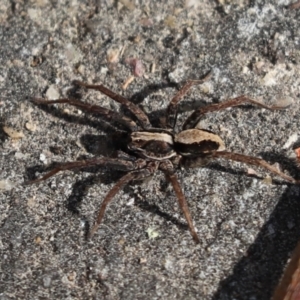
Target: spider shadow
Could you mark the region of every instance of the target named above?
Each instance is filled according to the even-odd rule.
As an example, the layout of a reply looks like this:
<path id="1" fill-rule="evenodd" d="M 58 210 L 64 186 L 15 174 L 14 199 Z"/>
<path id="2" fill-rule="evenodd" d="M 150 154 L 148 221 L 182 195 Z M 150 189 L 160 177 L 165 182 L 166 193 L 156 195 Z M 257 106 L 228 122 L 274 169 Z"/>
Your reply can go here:
<path id="1" fill-rule="evenodd" d="M 66 208 L 72 213 L 76 215 L 80 215 L 80 206 L 82 202 L 87 195 L 90 187 L 96 184 L 104 184 L 106 185 L 114 183 L 120 179 L 125 173 L 123 172 L 117 172 L 113 170 L 107 170 L 106 168 L 104 173 L 102 168 L 98 167 L 94 167 L 82 168 L 80 170 L 74 172 L 86 172 L 90 173 L 86 178 L 78 180 L 72 185 L 72 192 L 66 200 Z M 54 162 L 50 165 L 46 167 L 44 166 L 37 166 L 31 167 L 26 169 L 27 177 L 31 180 L 35 179 L 35 173 L 38 172 L 40 173 L 49 171 L 55 168 L 59 163 Z M 86 222 L 85 234 L 86 238 L 90 227 L 89 222 Z"/>
<path id="2" fill-rule="evenodd" d="M 188 230 L 188 226 L 187 224 L 180 221 L 175 217 L 161 210 L 161 209 L 158 205 L 154 204 L 150 204 L 149 202 L 145 200 L 141 200 L 139 197 L 135 197 L 135 206 L 142 210 L 150 213 L 159 216 L 166 221 L 171 223 L 179 228 L 179 229 L 184 230 Z M 131 184 L 132 185 L 138 185 L 140 181 L 135 181 L 135 182 L 128 185 L 124 188 L 124 192 L 128 193 L 132 193 L 130 189 Z M 167 182 L 163 182 L 166 184 L 161 184 L 161 191 L 166 194 L 168 193 L 167 191 L 169 183 Z M 139 186 L 139 191 L 143 188 Z"/>
<path id="3" fill-rule="evenodd" d="M 167 81 L 157 84 L 150 84 L 140 91 L 132 95 L 129 100 L 137 105 L 143 102 L 145 98 L 154 93 L 160 90 L 169 88 L 173 88 L 175 90 L 163 101 L 168 104 L 177 93 L 181 87 L 185 83 L 178 83 Z M 207 101 L 200 99 L 190 99 L 190 96 L 188 101 L 184 101 L 179 103 L 178 108 L 178 115 L 185 112 L 189 112 L 201 107 L 207 105 Z M 148 112 L 148 117 L 150 121 L 153 126 L 159 128 L 164 122 L 164 118 L 166 118 L 166 107 L 161 109 L 153 110 L 149 113 Z M 213 102 L 218 102 L 217 99 L 213 99 Z M 184 99 L 186 100 L 187 96 L 185 94 Z"/>
<path id="4" fill-rule="evenodd" d="M 101 118 L 101 115 L 94 113 L 85 113 L 84 116 L 77 116 L 67 113 L 63 112 L 61 109 L 57 108 L 52 105 L 40 104 L 34 104 L 46 113 L 70 123 L 81 125 L 88 125 L 96 129 L 98 129 L 107 133 L 114 131 L 122 130 L 126 131 L 126 128 L 121 124 L 117 123 L 113 123 L 113 121 L 107 122 Z M 140 91 L 128 98 L 132 102 L 138 106 L 147 97 L 151 94 L 163 89 L 170 88 L 174 88 L 179 89 L 179 85 L 175 83 L 167 82 L 156 84 L 150 84 Z M 85 90 L 74 84 L 67 92 L 67 98 L 79 100 L 80 101 Z M 150 121 L 154 124 L 158 126 L 159 122 L 157 121 L 161 116 L 165 116 L 165 109 L 154 111 L 148 114 Z M 131 119 L 136 120 L 136 117 L 127 109 L 125 105 L 120 105 L 120 114 L 125 116 L 129 116 Z M 98 116 L 97 121 L 92 119 L 90 115 Z M 166 100 L 168 103 L 171 99 L 171 98 Z"/>
<path id="5" fill-rule="evenodd" d="M 120 124 L 113 121 L 108 122 L 101 118 L 101 116 L 95 120 L 89 116 L 100 116 L 96 113 L 87 113 L 82 116 L 71 115 L 62 111 L 61 109 L 57 108 L 52 105 L 38 104 L 39 107 L 48 114 L 64 120 L 67 122 L 82 125 L 88 125 L 94 128 L 108 133 L 115 132 L 119 130 L 128 131 L 122 124 Z M 175 95 L 176 95 L 179 89 L 182 84 L 167 81 L 159 84 L 150 84 L 127 99 L 137 105 L 138 105 L 144 101 L 148 96 L 160 90 L 168 88 L 174 88 L 174 92 L 166 101 L 168 104 Z M 179 103 L 178 110 L 179 114 L 186 112 L 189 112 L 212 103 L 219 103 L 218 99 L 211 97 L 210 98 L 212 102 L 210 103 L 202 99 L 189 99 L 189 101 L 184 101 Z M 154 127 L 160 127 L 162 121 L 166 116 L 166 108 L 154 110 L 148 113 L 149 120 Z M 84 89 L 75 84 L 67 91 L 67 98 L 81 100 Z M 123 115 L 128 116 L 134 120 L 137 118 L 127 109 L 125 105 L 120 105 L 120 113 Z M 238 108 L 241 109 L 254 109 L 253 105 L 244 105 Z"/>
<path id="6" fill-rule="evenodd" d="M 97 116 L 96 112 L 95 114 L 89 113 L 83 115 L 85 116 L 78 116 L 68 113 L 64 112 L 61 108 L 57 108 L 52 105 L 40 104 L 36 105 L 37 104 L 33 104 L 35 105 L 39 107 L 39 109 L 40 109 L 48 114 L 53 116 L 59 119 L 72 124 L 81 125 L 87 126 L 87 125 L 100 131 L 104 132 L 108 134 L 112 132 L 116 132 L 118 130 L 116 129 L 122 130 L 124 129 L 121 124 L 117 125 L 114 126 L 102 119 L 101 118 L 93 119 L 92 115 Z"/>
<path id="7" fill-rule="evenodd" d="M 294 160 L 290 158 L 287 158 L 284 154 L 280 153 L 268 152 L 261 152 L 260 155 L 263 159 L 272 164 L 280 162 L 280 166 L 284 169 L 288 171 L 288 173 L 293 175 L 292 177 L 296 179 L 300 179 L 297 175 L 299 172 L 296 165 Z M 211 169 L 230 174 L 239 176 L 245 176 L 259 179 L 259 180 L 263 179 L 259 176 L 254 174 L 250 176 L 242 169 L 233 168 L 228 166 L 223 166 L 221 160 L 219 161 L 213 161 L 203 168 Z M 289 186 L 294 184 L 287 182 L 283 180 L 277 179 L 278 177 L 273 179 L 272 184 L 279 185 L 287 185 Z M 265 170 L 261 168 L 265 172 L 272 176 L 276 176 Z M 254 168 L 258 168 L 255 165 Z M 247 164 L 242 164 L 245 166 Z"/>
<path id="8" fill-rule="evenodd" d="M 76 215 L 80 215 L 80 205 L 87 195 L 90 187 L 96 184 L 102 184 L 107 185 L 116 183 L 120 178 L 127 173 L 114 170 L 105 169 L 105 172 L 103 172 L 103 168 L 99 167 L 87 167 L 74 172 L 85 172 L 92 173 L 88 177 L 78 180 L 74 183 L 72 187 L 72 191 L 70 195 L 66 201 L 66 208 L 72 213 Z M 133 195 L 135 199 L 135 205 L 142 210 L 158 215 L 183 230 L 188 230 L 188 226 L 184 223 L 181 222 L 176 218 L 169 214 L 161 210 L 158 205 L 151 204 L 145 200 L 141 200 Z M 54 162 L 50 165 L 46 167 L 44 166 L 36 166 L 27 168 L 27 178 L 30 180 L 36 179 L 35 174 L 36 172 L 41 173 L 49 171 L 56 167 L 59 163 Z M 131 186 L 135 185 L 139 185 L 143 181 L 139 180 L 130 183 L 126 185 L 123 189 L 124 193 L 131 194 L 133 193 L 131 187 Z M 85 236 L 87 239 L 90 227 L 90 223 L 86 221 L 84 230 L 85 232 Z M 167 184 L 162 186 L 163 191 L 167 189 Z M 99 208 L 102 202 L 103 201 L 99 201 Z M 82 216 L 85 220 L 86 218 Z"/>
<path id="9" fill-rule="evenodd" d="M 106 185 L 113 184 L 127 173 L 111 170 L 107 171 L 103 173 L 99 173 L 91 175 L 84 179 L 78 181 L 73 185 L 73 189 L 71 194 L 68 198 L 66 202 L 66 208 L 71 212 L 77 215 L 80 215 L 80 206 L 82 202 L 86 196 L 89 188 L 93 185 L 98 184 L 104 184 Z M 132 191 L 132 186 L 139 185 L 142 181 L 135 181 L 128 184 L 123 188 L 123 192 L 127 194 L 133 194 L 135 201 L 135 206 L 144 211 L 157 215 L 170 222 L 182 230 L 188 230 L 187 224 L 181 222 L 176 218 L 169 214 L 164 212 L 160 209 L 158 205 L 151 204 L 145 200 L 142 200 L 135 196 Z M 87 238 L 91 224 L 88 222 L 86 222 L 85 233 L 85 237 Z M 103 199 L 99 203 L 99 208 L 100 206 Z"/>
<path id="10" fill-rule="evenodd" d="M 1 146 L 8 137 L 6 133 L 5 133 L 3 129 L 4 125 L 1 121 L 0 124 L 0 140 Z"/>
<path id="11" fill-rule="evenodd" d="M 98 182 L 104 183 L 104 182 L 111 183 L 117 181 L 120 177 L 120 172 L 110 171 L 110 176 L 106 173 L 105 175 L 91 176 L 86 179 L 76 182 L 74 185 L 73 191 L 67 201 L 67 208 L 74 213 L 79 213 L 78 207 L 86 194 L 86 191 L 89 186 Z M 121 143 L 117 143 L 118 139 L 109 139 L 109 137 L 103 136 L 97 137 L 90 135 L 81 137 L 81 141 L 89 153 L 93 153 L 95 155 L 114 156 L 118 148 L 121 148 Z M 76 124 L 88 125 L 101 130 L 107 133 L 114 131 L 113 126 L 99 118 L 96 122 L 90 118 L 74 116 L 64 113 L 60 110 L 52 106 L 44 105 L 40 105 L 44 111 L 54 116 Z M 145 97 L 157 90 L 170 87 L 178 87 L 178 85 L 173 83 L 163 83 L 165 84 L 151 85 L 147 86 L 146 88 L 131 97 L 131 101 L 135 103 L 139 103 L 143 101 Z M 137 206 L 145 210 L 156 213 L 178 226 L 186 229 L 187 226 L 178 221 L 178 220 L 163 212 L 155 205 L 151 205 L 147 204 L 143 201 L 136 201 Z M 76 99 L 81 98 L 81 94 L 78 93 L 78 88 L 74 86 L 74 89 L 69 91 L 69 95 Z M 151 113 L 149 118 L 152 120 L 157 119 L 158 116 L 165 112 L 165 110 L 159 110 Z M 34 167 L 27 170 L 29 175 L 36 171 L 42 172 L 46 169 L 38 167 Z M 225 171 L 237 174 L 237 171 L 226 168 Z M 103 147 L 105 138 L 108 139 L 107 147 Z M 98 147 L 96 143 L 90 141 L 99 138 Z M 107 178 L 115 178 L 111 181 L 107 182 Z M 113 145 L 116 149 L 109 150 Z M 105 149 L 105 151 L 99 152 L 99 149 Z M 180 107 L 179 111 L 186 111 L 186 109 L 182 110 Z M 54 168 L 52 164 L 48 169 Z M 200 101 L 197 105 L 199 108 L 199 103 L 203 105 Z M 168 101 L 168 102 L 172 99 L 172 95 Z M 249 106 L 244 106 L 241 108 L 246 108 Z M 116 177 L 112 176 L 115 172 Z M 195 108 L 190 108 L 188 110 L 192 110 Z M 121 110 L 125 107 L 121 106 Z"/>
<path id="12" fill-rule="evenodd" d="M 86 113 L 84 117 L 71 115 L 62 111 L 62 110 L 51 105 L 37 105 L 46 113 L 70 123 L 82 125 L 87 125 L 105 132 L 108 136 L 103 136 L 87 135 L 81 136 L 80 140 L 87 152 L 96 155 L 102 155 L 106 157 L 117 157 L 117 151 L 119 150 L 124 151 L 122 141 L 125 135 L 120 134 L 119 128 L 117 128 L 102 120 L 100 115 L 96 122 L 89 117 Z M 92 175 L 85 179 L 78 181 L 74 184 L 72 194 L 68 197 L 66 206 L 68 210 L 76 214 L 79 214 L 79 207 L 84 197 L 86 196 L 88 188 L 92 185 L 98 183 L 104 183 L 109 184 L 117 181 L 121 176 L 120 172 L 110 170 L 108 175 L 107 171 L 105 174 Z M 161 211 L 158 206 L 149 204 L 144 201 L 137 200 L 136 205 L 142 209 L 159 215 L 167 220 L 184 229 L 187 229 L 187 225 L 180 222 L 168 214 Z M 133 96 L 131 100 L 136 103 L 142 102 L 148 95 L 160 89 L 171 87 L 178 87 L 178 85 L 174 83 L 166 83 L 164 84 L 150 85 L 138 93 Z M 44 172 L 49 171 L 55 167 L 58 163 L 54 163 L 45 168 L 44 166 L 36 166 L 28 168 L 26 172 L 29 180 L 35 179 L 33 174 L 37 172 L 41 173 Z M 69 98 L 79 99 L 82 98 L 78 88 L 75 86 L 67 92 Z M 131 114 L 126 111 L 126 107 L 121 105 L 120 107 L 120 111 L 125 111 L 125 114 Z M 90 170 L 82 169 L 81 170 L 95 173 L 95 168 L 87 168 Z M 151 119 L 153 120 L 157 118 L 157 114 L 154 112 Z M 129 192 L 126 187 L 125 186 L 125 192 Z M 110 181 L 106 180 L 110 177 Z M 111 135 L 111 133 L 115 134 L 117 135 Z"/>
<path id="13" fill-rule="evenodd" d="M 298 180 L 299 179 L 300 179 L 299 169 L 296 164 L 295 161 L 295 159 L 293 159 L 286 157 L 283 153 L 277 152 L 261 152 L 260 155 L 266 160 L 272 164 L 277 163 L 279 162 L 281 167 L 286 170 L 287 170 L 289 174 L 292 174 L 292 177 Z"/>
<path id="14" fill-rule="evenodd" d="M 85 134 L 80 137 L 80 141 L 88 153 L 100 156 L 111 157 L 116 157 L 118 151 L 122 149 L 119 147 L 122 142 L 121 139 L 123 135 L 118 135 L 119 138 L 117 143 L 112 140 L 116 137 L 113 134 L 108 137 L 105 135 L 99 135 Z M 38 165 L 26 168 L 26 178 L 30 181 L 37 179 L 34 173 L 40 173 L 49 172 L 60 164 L 60 162 L 53 162 L 47 166 L 42 165 Z M 79 170 L 95 173 L 97 172 L 102 168 L 98 166 L 91 166 L 93 167 L 81 168 Z M 48 145 L 51 152 L 55 154 L 57 148 L 61 149 L 60 147 Z M 82 156 L 77 159 L 82 160 L 86 159 L 86 156 Z"/>
<path id="15" fill-rule="evenodd" d="M 129 97 L 129 101 L 139 106 L 144 100 L 146 98 L 150 95 L 160 90 L 166 89 L 169 88 L 175 88 L 176 91 L 175 90 L 174 96 L 179 89 L 179 84 L 170 82 L 161 82 L 163 83 L 155 84 L 150 84 L 144 87 L 143 89 Z M 159 109 L 150 112 L 147 115 L 153 127 L 160 127 L 161 125 L 161 117 L 165 117 L 166 111 L 166 109 Z M 122 106 L 121 105 L 121 110 L 123 114 L 128 115 L 132 118 L 136 119 L 135 118 L 131 113 L 127 111 L 126 107 Z M 173 96 L 171 96 L 165 101 L 169 103 Z"/>

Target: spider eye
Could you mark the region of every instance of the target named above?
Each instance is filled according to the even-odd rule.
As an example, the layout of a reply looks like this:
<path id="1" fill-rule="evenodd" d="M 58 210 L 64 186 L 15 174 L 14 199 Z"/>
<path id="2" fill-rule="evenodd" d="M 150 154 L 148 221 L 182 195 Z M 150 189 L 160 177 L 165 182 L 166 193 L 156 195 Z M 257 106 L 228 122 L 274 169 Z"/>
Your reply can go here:
<path id="1" fill-rule="evenodd" d="M 213 151 L 221 151 L 225 149 L 224 143 L 219 136 L 209 131 L 201 129 L 191 129 L 180 132 L 175 138 L 174 143 L 174 147 L 176 152 L 184 156 L 197 156 Z"/>

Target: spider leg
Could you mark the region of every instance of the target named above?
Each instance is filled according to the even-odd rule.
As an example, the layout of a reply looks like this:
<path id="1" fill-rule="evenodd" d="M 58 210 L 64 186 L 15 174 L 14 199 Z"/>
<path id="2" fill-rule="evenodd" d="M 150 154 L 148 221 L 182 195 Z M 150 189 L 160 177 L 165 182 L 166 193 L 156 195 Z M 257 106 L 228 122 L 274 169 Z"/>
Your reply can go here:
<path id="1" fill-rule="evenodd" d="M 88 84 L 77 80 L 73 82 L 77 85 L 84 87 L 88 89 L 92 89 L 97 90 L 119 103 L 126 106 L 129 111 L 134 114 L 137 119 L 144 130 L 145 129 L 151 127 L 150 121 L 149 120 L 147 116 L 138 106 L 131 102 L 127 99 L 120 95 L 115 93 L 104 86 L 102 85 L 96 85 Z"/>
<path id="2" fill-rule="evenodd" d="M 187 203 L 186 199 L 183 193 L 173 167 L 171 163 L 167 161 L 163 163 L 161 163 L 160 168 L 164 173 L 167 180 L 171 183 L 173 187 L 178 200 L 179 205 L 186 219 L 191 234 L 193 238 L 196 243 L 199 243 L 200 241 L 195 229 L 189 209 Z"/>
<path id="3" fill-rule="evenodd" d="M 289 106 L 269 106 L 262 103 L 256 100 L 250 98 L 244 95 L 218 103 L 205 106 L 200 108 L 196 110 L 188 117 L 183 126 L 183 129 L 190 129 L 195 127 L 199 121 L 202 116 L 207 113 L 212 112 L 218 111 L 226 108 L 238 106 L 244 104 L 249 104 L 256 105 L 262 108 L 269 109 L 269 110 L 284 109 L 288 107 Z"/>
<path id="4" fill-rule="evenodd" d="M 120 171 L 130 171 L 141 168 L 145 166 L 144 160 L 140 159 L 134 162 L 126 160 L 115 159 L 111 158 L 93 158 L 85 160 L 71 162 L 61 163 L 59 164 L 53 169 L 40 178 L 26 182 L 26 184 L 31 184 L 40 182 L 45 180 L 53 176 L 59 172 L 62 171 L 77 169 L 89 167 L 94 166 L 102 166 L 106 168 L 116 169 Z"/>
<path id="5" fill-rule="evenodd" d="M 85 111 L 102 115 L 104 117 L 109 121 L 114 121 L 118 122 L 122 124 L 132 131 L 137 131 L 138 127 L 136 123 L 130 119 L 126 117 L 121 115 L 118 113 L 102 107 L 100 106 L 95 105 L 86 103 L 73 99 L 67 99 L 47 100 L 40 98 L 32 98 L 32 101 L 37 104 L 47 105 L 52 104 L 61 103 L 59 104 L 65 103 L 79 108 Z"/>
<path id="6" fill-rule="evenodd" d="M 157 168 L 157 164 L 156 162 L 153 164 L 150 163 L 146 168 L 140 170 L 134 171 L 131 172 L 125 175 L 120 179 L 119 180 L 108 193 L 104 199 L 101 205 L 96 218 L 96 221 L 90 231 L 88 237 L 91 238 L 95 233 L 99 227 L 101 223 L 104 216 L 107 205 L 111 202 L 114 196 L 128 183 L 133 180 L 139 180 L 152 175 L 155 171 Z"/>
<path id="7" fill-rule="evenodd" d="M 185 83 L 185 84 L 177 93 L 172 99 L 169 104 L 166 111 L 166 126 L 173 129 L 176 123 L 178 111 L 178 105 L 180 101 L 181 101 L 183 97 L 193 85 L 201 84 L 206 81 L 210 79 L 211 75 L 211 72 L 207 73 L 204 78 L 200 80 L 190 80 Z"/>
<path id="8" fill-rule="evenodd" d="M 275 167 L 271 165 L 264 160 L 259 158 L 240 154 L 231 152 L 223 151 L 217 151 L 209 154 L 209 157 L 218 158 L 222 158 L 240 162 L 247 163 L 246 164 L 258 166 L 268 170 L 273 173 L 290 182 L 294 183 L 298 183 L 300 182 L 280 171 Z"/>

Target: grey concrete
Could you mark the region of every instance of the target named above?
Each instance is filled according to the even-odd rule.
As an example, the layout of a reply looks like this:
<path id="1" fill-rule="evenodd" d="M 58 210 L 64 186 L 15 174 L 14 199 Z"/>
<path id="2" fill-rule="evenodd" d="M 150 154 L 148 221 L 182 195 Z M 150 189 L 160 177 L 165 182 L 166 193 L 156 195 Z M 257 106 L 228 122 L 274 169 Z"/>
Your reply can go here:
<path id="1" fill-rule="evenodd" d="M 266 171 L 254 168 L 263 179 L 246 176 L 250 166 L 226 161 L 216 161 L 204 169 L 177 170 L 201 240 L 199 245 L 194 245 L 172 190 L 161 173 L 138 185 L 131 184 L 120 193 L 109 207 L 105 219 L 94 238 L 88 241 L 84 238 L 87 226 L 92 223 L 100 203 L 120 174 L 103 170 L 89 170 L 62 173 L 38 185 L 22 186 L 24 181 L 39 175 L 53 162 L 75 160 L 96 155 L 110 155 L 114 143 L 109 142 L 111 128 L 97 116 L 90 116 L 73 107 L 61 106 L 46 108 L 35 106 L 28 100 L 30 96 L 63 97 L 69 94 L 74 79 L 103 84 L 138 103 L 154 121 L 163 116 L 163 110 L 176 91 L 186 80 L 200 78 L 211 69 L 213 76 L 206 84 L 193 88 L 182 104 L 177 131 L 191 109 L 203 104 L 222 101 L 245 93 L 268 104 L 291 103 L 289 109 L 273 112 L 247 106 L 208 115 L 201 125 L 221 135 L 230 151 L 263 157 L 272 163 L 278 162 L 286 172 L 298 177 L 293 148 L 298 141 L 300 124 L 299 83 L 300 11 L 289 9 L 290 1 L 173 1 L 51 1 L 16 1 L 2 0 L 0 6 L 0 90 L 0 167 L 0 299 L 260 299 L 269 299 L 292 250 L 300 237 L 299 187 L 287 184 L 275 177 L 272 185 Z M 119 106 L 99 93 L 81 90 L 81 100 L 118 110 Z M 142 60 L 145 69 L 143 76 L 135 78 L 124 91 L 121 86 L 133 75 L 128 63 L 129 57 Z"/>

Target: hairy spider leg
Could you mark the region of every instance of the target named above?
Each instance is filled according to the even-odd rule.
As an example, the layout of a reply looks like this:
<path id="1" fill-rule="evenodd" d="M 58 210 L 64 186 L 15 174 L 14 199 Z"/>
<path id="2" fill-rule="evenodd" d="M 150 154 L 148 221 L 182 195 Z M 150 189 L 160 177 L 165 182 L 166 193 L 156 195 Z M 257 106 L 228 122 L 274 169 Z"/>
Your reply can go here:
<path id="1" fill-rule="evenodd" d="M 151 124 L 147 116 L 138 106 L 131 102 L 127 99 L 120 95 L 115 93 L 104 86 L 102 85 L 93 85 L 89 84 L 79 81 L 75 80 L 77 81 L 74 81 L 74 84 L 84 87 L 88 89 L 92 89 L 97 90 L 109 97 L 113 100 L 127 107 L 127 108 L 131 113 L 135 115 L 135 116 L 139 122 L 140 126 L 144 129 L 150 128 Z"/>
<path id="2" fill-rule="evenodd" d="M 275 167 L 271 165 L 264 160 L 259 158 L 240 154 L 231 152 L 223 151 L 217 151 L 209 153 L 209 157 L 219 158 L 223 158 L 244 163 L 261 167 L 268 170 L 273 173 L 290 182 L 299 184 L 300 182 L 300 181 L 293 178 L 280 171 Z"/>
<path id="3" fill-rule="evenodd" d="M 127 184 L 131 181 L 134 180 L 140 180 L 147 177 L 152 176 L 155 171 L 157 168 L 157 164 L 156 162 L 154 163 L 149 163 L 147 167 L 143 169 L 139 170 L 133 171 L 123 176 L 113 187 L 107 194 L 102 203 L 96 218 L 96 221 L 90 231 L 88 237 L 91 238 L 95 233 L 99 227 L 101 223 L 104 216 L 107 205 L 111 202 L 114 196 Z"/>
<path id="4" fill-rule="evenodd" d="M 109 121 L 114 121 L 122 124 L 128 128 L 129 130 L 134 131 L 138 130 L 138 127 L 136 123 L 129 118 L 123 116 L 118 113 L 102 107 L 100 106 L 95 105 L 86 103 L 73 99 L 69 99 L 65 98 L 54 100 L 47 100 L 40 98 L 32 98 L 31 101 L 37 104 L 47 105 L 51 104 L 55 104 L 57 103 L 61 104 L 65 103 L 79 108 L 83 110 L 84 111 L 101 115 L 103 117 Z"/>
<path id="5" fill-rule="evenodd" d="M 166 124 L 167 128 L 175 129 L 174 128 L 176 124 L 176 123 L 178 111 L 178 105 L 179 103 L 192 86 L 196 85 L 201 84 L 211 78 L 211 72 L 207 73 L 202 80 L 191 80 L 187 81 L 184 85 L 176 94 L 172 99 L 169 104 L 166 110 Z"/>
<path id="6" fill-rule="evenodd" d="M 226 108 L 238 106 L 244 104 L 250 104 L 254 105 L 270 110 L 284 109 L 288 107 L 290 105 L 284 106 L 269 106 L 262 103 L 256 100 L 250 98 L 244 95 L 238 97 L 224 101 L 219 103 L 208 105 L 196 110 L 188 117 L 183 126 L 184 131 L 185 130 L 194 128 L 197 124 L 202 116 L 207 113 L 212 112 L 218 111 Z"/>
<path id="7" fill-rule="evenodd" d="M 94 166 L 98 166 L 102 167 L 115 169 L 121 171 L 132 171 L 136 169 L 143 168 L 146 163 L 142 160 L 138 160 L 134 162 L 131 161 L 111 158 L 92 158 L 87 160 L 68 162 L 64 163 L 60 163 L 53 169 L 40 178 L 26 182 L 26 184 L 31 184 L 40 182 L 45 180 L 53 176 L 59 172 L 62 171 L 77 169 L 90 167 Z"/>
<path id="8" fill-rule="evenodd" d="M 170 161 L 165 161 L 160 164 L 159 169 L 163 171 L 167 180 L 171 183 L 175 192 L 180 207 L 186 219 L 191 234 L 193 238 L 196 243 L 199 243 L 200 241 L 193 224 L 191 215 L 188 206 L 186 199 L 183 193 L 179 182 L 175 173 L 174 167 Z"/>

